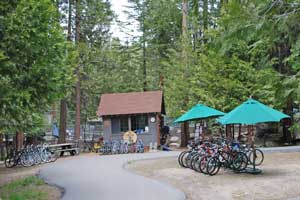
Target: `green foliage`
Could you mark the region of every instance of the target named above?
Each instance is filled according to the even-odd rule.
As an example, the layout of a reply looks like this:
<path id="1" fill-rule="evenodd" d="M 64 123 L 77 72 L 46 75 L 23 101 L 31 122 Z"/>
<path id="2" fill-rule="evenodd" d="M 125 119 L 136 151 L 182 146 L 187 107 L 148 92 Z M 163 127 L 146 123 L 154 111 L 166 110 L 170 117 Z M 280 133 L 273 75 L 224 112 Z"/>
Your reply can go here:
<path id="1" fill-rule="evenodd" d="M 50 105 L 64 96 L 68 98 L 68 109 L 72 112 L 74 108 L 72 100 L 74 96 L 72 85 L 74 81 L 74 69 L 79 66 L 81 83 L 82 105 L 82 119 L 94 118 L 101 94 L 106 93 L 164 89 L 167 111 L 171 117 L 177 117 L 196 103 L 202 103 L 227 112 L 251 96 L 267 104 L 292 114 L 293 104 L 299 104 L 300 92 L 299 76 L 300 40 L 299 15 L 300 5 L 299 0 L 283 1 L 264 1 L 256 0 L 234 1 L 188 1 L 188 41 L 182 41 L 182 17 L 181 0 L 131 0 L 126 12 L 129 18 L 125 23 L 137 23 L 138 35 L 131 36 L 132 32 L 128 31 L 128 41 L 121 41 L 117 38 L 111 38 L 110 27 L 115 17 L 109 1 L 101 0 L 82 0 L 80 4 L 80 41 L 77 45 L 72 44 L 74 39 L 75 5 L 71 5 L 71 41 L 67 43 L 61 27 L 67 25 L 68 7 L 67 1 L 36 0 L 5 0 L 0 2 L 0 66 L 0 104 L 1 129 L 13 131 L 20 129 L 35 133 L 40 131 L 38 127 L 43 124 L 42 115 Z M 146 89 L 144 84 L 146 79 Z"/>
<path id="2" fill-rule="evenodd" d="M 31 176 L 26 178 L 14 181 L 8 184 L 4 185 L 0 187 L 0 198 L 4 200 L 30 200 L 34 199 L 39 200 L 46 200 L 48 195 L 46 192 L 39 188 L 39 186 L 42 186 L 46 184 L 40 179 L 35 176 Z"/>
<path id="3" fill-rule="evenodd" d="M 246 1 L 242 4 L 237 1 L 230 1 L 214 8 L 222 7 L 221 16 L 216 11 L 215 16 L 218 19 L 215 24 L 207 29 L 205 38 L 199 37 L 199 48 L 192 48 L 194 44 L 184 44 L 189 46 L 189 64 L 187 70 L 183 66 L 181 54 L 181 47 L 169 50 L 169 54 L 168 59 L 165 63 L 168 68 L 165 72 L 168 76 L 165 90 L 168 113 L 172 116 L 176 117 L 180 115 L 182 110 L 186 110 L 196 103 L 200 102 L 227 112 L 251 96 L 263 102 L 280 109 L 285 108 L 289 98 L 295 99 L 299 98 L 299 82 L 297 73 L 299 64 L 297 64 L 299 40 L 298 28 L 296 22 L 299 18 L 298 10 L 300 5 L 284 2 L 281 3 L 277 1 L 272 3 L 260 1 Z M 194 19 L 197 19 L 203 10 L 198 12 L 191 10 L 190 19 L 191 28 L 190 31 L 192 35 L 200 28 L 194 25 Z M 184 96 L 188 96 L 188 101 L 185 106 L 182 104 Z M 188 71 L 188 76 L 183 76 L 184 71 Z M 195 2 L 191 7 L 195 8 Z"/>
<path id="4" fill-rule="evenodd" d="M 110 32 L 110 25 L 114 17 L 113 11 L 111 10 L 111 6 L 109 1 L 97 0 L 82 0 L 81 3 L 81 8 L 83 11 L 81 15 L 81 36 L 83 36 L 83 41 L 94 47 L 103 47 L 105 44 L 109 39 L 110 35 L 109 30 Z"/>
<path id="5" fill-rule="evenodd" d="M 21 131 L 28 130 L 36 120 L 36 117 L 47 110 L 49 105 L 58 100 L 64 94 L 67 85 L 72 84 L 72 66 L 68 65 L 66 53 L 67 45 L 60 26 L 58 19 L 57 11 L 51 0 L 44 0 L 40 1 L 32 0 L 21 0 L 16 3 L 16 7 L 5 14 L 2 26 L 5 28 L 1 30 L 0 59 L 1 65 L 0 71 L 1 83 L 0 108 L 1 129 L 14 129 L 18 128 Z M 6 5 L 8 7 L 12 5 L 9 1 Z"/>

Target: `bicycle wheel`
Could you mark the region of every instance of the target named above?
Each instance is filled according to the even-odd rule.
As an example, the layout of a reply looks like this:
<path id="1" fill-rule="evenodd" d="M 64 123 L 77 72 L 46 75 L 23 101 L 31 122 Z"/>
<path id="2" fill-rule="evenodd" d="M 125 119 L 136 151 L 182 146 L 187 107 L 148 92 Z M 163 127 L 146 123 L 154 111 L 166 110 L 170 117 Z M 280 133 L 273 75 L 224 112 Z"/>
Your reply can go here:
<path id="1" fill-rule="evenodd" d="M 145 149 L 144 150 L 144 146 L 142 146 L 140 152 L 140 153 L 144 153 Z"/>
<path id="2" fill-rule="evenodd" d="M 55 154 L 51 154 L 51 162 L 54 162 L 58 159 L 59 155 L 58 155 L 54 153 Z"/>
<path id="3" fill-rule="evenodd" d="M 221 165 L 224 166 L 226 168 L 231 168 L 232 160 L 231 155 L 229 153 L 225 152 L 221 152 L 219 158 L 219 162 L 223 164 Z"/>
<path id="4" fill-rule="evenodd" d="M 239 152 L 233 159 L 233 164 L 232 162 L 233 170 L 237 172 L 244 170 L 247 167 L 248 163 L 248 158 L 246 154 L 242 152 Z"/>
<path id="5" fill-rule="evenodd" d="M 184 151 L 181 153 L 180 154 L 178 157 L 178 162 L 181 167 L 184 167 L 183 162 L 183 158 L 185 155 L 186 154 L 190 151 Z"/>
<path id="6" fill-rule="evenodd" d="M 264 160 L 264 155 L 262 151 L 263 150 L 257 149 L 255 149 L 256 157 L 255 162 L 255 166 L 258 166 L 262 164 Z M 249 160 L 250 164 L 253 164 L 253 154 L 254 156 L 253 151 L 252 149 L 249 154 Z"/>
<path id="7" fill-rule="evenodd" d="M 211 156 L 205 156 L 201 158 L 199 162 L 200 162 L 199 165 L 199 171 L 202 173 L 207 174 L 207 163 L 210 157 Z"/>
<path id="8" fill-rule="evenodd" d="M 56 152 L 50 152 L 49 150 L 50 154 L 50 162 L 54 162 L 58 159 L 59 155 L 59 153 L 55 151 Z"/>
<path id="9" fill-rule="evenodd" d="M 201 155 L 200 154 L 196 154 L 193 158 L 191 164 L 191 169 L 195 170 L 196 172 L 196 166 L 195 166 L 197 161 L 201 158 Z"/>
<path id="10" fill-rule="evenodd" d="M 185 151 L 184 151 L 180 153 L 177 159 L 179 165 L 182 166 L 182 160 L 181 160 L 183 155 L 187 152 Z"/>
<path id="11" fill-rule="evenodd" d="M 125 154 L 129 153 L 128 145 L 125 145 L 125 149 L 124 153 L 127 153 Z"/>
<path id="12" fill-rule="evenodd" d="M 46 150 L 42 151 L 41 150 L 40 155 L 42 162 L 43 163 L 49 162 L 48 161 L 48 156 L 46 152 L 44 151 Z"/>
<path id="13" fill-rule="evenodd" d="M 186 166 L 186 167 L 191 168 L 191 165 L 193 158 L 196 154 L 195 152 L 191 152 L 186 158 L 185 162 Z"/>
<path id="14" fill-rule="evenodd" d="M 42 164 L 42 160 L 40 155 L 36 152 L 34 153 L 36 157 L 36 164 Z"/>
<path id="15" fill-rule="evenodd" d="M 201 173 L 200 168 L 200 160 L 201 160 L 203 156 L 199 156 L 199 157 L 194 163 L 193 167 L 195 171 Z"/>
<path id="16" fill-rule="evenodd" d="M 5 165 L 7 168 L 11 168 L 15 166 L 16 165 L 15 160 L 15 158 L 13 157 L 7 156 L 5 159 Z"/>
<path id="17" fill-rule="evenodd" d="M 240 170 L 245 170 L 247 168 L 249 160 L 247 155 L 243 152 L 241 152 L 241 155 L 240 155 L 243 162 L 242 163 Z"/>
<path id="18" fill-rule="evenodd" d="M 24 153 L 22 154 L 21 154 L 20 158 L 20 162 L 23 167 L 29 167 L 33 165 L 34 163 L 34 162 L 30 154 L 28 153 Z"/>
<path id="19" fill-rule="evenodd" d="M 207 161 L 206 170 L 207 174 L 211 175 L 209 176 L 213 176 L 215 175 L 219 172 L 221 165 L 219 159 L 216 157 L 212 157 Z"/>
<path id="20" fill-rule="evenodd" d="M 183 155 L 181 159 L 182 165 L 184 168 L 188 168 L 187 161 L 189 158 L 187 157 L 189 157 L 191 152 L 189 152 L 191 151 L 187 152 Z"/>

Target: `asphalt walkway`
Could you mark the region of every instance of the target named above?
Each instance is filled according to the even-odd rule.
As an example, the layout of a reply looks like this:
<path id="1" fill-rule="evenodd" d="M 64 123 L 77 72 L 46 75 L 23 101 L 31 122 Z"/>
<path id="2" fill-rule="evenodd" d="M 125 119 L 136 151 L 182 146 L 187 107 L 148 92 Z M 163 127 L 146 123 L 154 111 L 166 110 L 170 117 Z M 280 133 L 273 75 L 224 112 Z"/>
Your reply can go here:
<path id="1" fill-rule="evenodd" d="M 102 156 L 94 154 L 95 155 L 88 154 L 59 160 L 54 163 L 49 164 L 42 168 L 40 172 L 40 176 L 49 183 L 64 188 L 63 200 L 181 200 L 185 199 L 184 193 L 177 189 L 167 184 L 141 176 L 135 174 L 124 169 L 124 165 L 129 162 L 135 160 L 158 158 L 165 157 L 176 156 L 181 152 L 157 152 L 153 153 L 136 154 L 108 155 Z"/>
<path id="2" fill-rule="evenodd" d="M 164 183 L 159 182 L 155 180 L 138 175 L 124 169 L 124 165 L 135 160 L 152 159 L 166 157 L 178 156 L 180 152 L 178 151 L 171 152 L 161 152 L 138 154 L 106 155 L 102 156 L 95 154 L 88 154 L 62 159 L 60 159 L 54 163 L 48 164 L 43 167 L 40 172 L 40 176 L 49 183 L 64 188 L 63 200 L 184 200 L 185 196 L 183 192 Z M 260 148 L 266 153 L 300 152 L 300 146 L 290 146 L 284 147 Z"/>
<path id="3" fill-rule="evenodd" d="M 283 146 L 281 147 L 270 147 L 260 148 L 263 152 L 268 153 L 281 153 L 296 152 L 300 152 L 300 146 Z"/>

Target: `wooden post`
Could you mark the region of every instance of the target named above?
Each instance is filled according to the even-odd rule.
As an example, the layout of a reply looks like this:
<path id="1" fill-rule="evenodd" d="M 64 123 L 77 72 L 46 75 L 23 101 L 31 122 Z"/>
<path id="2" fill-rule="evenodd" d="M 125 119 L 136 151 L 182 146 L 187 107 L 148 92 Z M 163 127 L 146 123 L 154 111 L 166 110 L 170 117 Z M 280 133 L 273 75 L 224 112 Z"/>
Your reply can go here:
<path id="1" fill-rule="evenodd" d="M 20 131 L 16 132 L 16 137 L 15 135 L 16 139 L 16 150 L 18 151 L 22 149 L 23 147 L 24 137 L 24 133 Z"/>
<path id="2" fill-rule="evenodd" d="M 9 138 L 8 134 L 5 134 L 4 138 L 5 136 L 5 144 L 6 154 L 12 153 L 10 152 L 11 150 L 11 148 L 9 148 Z"/>
<path id="3" fill-rule="evenodd" d="M 251 126 L 249 125 L 247 125 L 248 139 L 247 140 L 250 146 L 252 144 L 251 141 L 252 141 L 251 132 Z"/>
<path id="4" fill-rule="evenodd" d="M 61 100 L 60 107 L 60 117 L 59 134 L 59 138 L 58 142 L 61 143 L 65 143 L 66 141 L 66 137 L 67 133 L 66 135 L 67 121 L 66 122 L 67 118 L 67 103 L 65 98 Z"/>
<path id="5" fill-rule="evenodd" d="M 225 126 L 226 132 L 226 138 L 227 138 L 231 137 L 230 133 L 231 135 L 231 125 L 227 125 Z"/>
<path id="6" fill-rule="evenodd" d="M 181 124 L 181 147 L 186 147 L 188 143 L 189 135 L 188 126 L 188 122 L 185 122 Z"/>
<path id="7" fill-rule="evenodd" d="M 51 122 L 53 123 L 55 121 L 56 117 L 56 105 L 54 104 L 52 105 L 51 114 Z"/>
<path id="8" fill-rule="evenodd" d="M 77 79 L 75 89 L 75 97 L 76 101 L 75 110 L 75 139 L 78 143 L 79 142 L 81 133 L 80 134 L 81 128 L 80 129 L 81 122 L 81 84 L 80 80 L 81 80 L 80 68 L 80 64 L 78 63 L 77 62 L 77 66 L 76 71 L 75 69 Z M 80 17 L 81 15 L 80 0 L 76 0 L 75 3 L 76 8 L 75 17 L 75 39 L 76 45 L 78 45 L 81 39 L 80 38 Z"/>
<path id="9" fill-rule="evenodd" d="M 67 118 L 67 99 L 64 97 L 60 102 L 60 115 L 59 134 L 59 138 L 58 142 L 60 143 L 64 143 L 66 142 L 66 138 Z M 72 40 L 72 12 L 73 2 L 72 0 L 68 0 L 68 17 L 67 36 L 67 40 L 71 42 Z M 57 2 L 59 2 L 58 0 Z"/>
<path id="10" fill-rule="evenodd" d="M 4 138 L 2 133 L 0 133 L 0 160 L 4 159 L 4 147 L 3 138 Z"/>
<path id="11" fill-rule="evenodd" d="M 128 119 L 128 130 L 131 131 L 132 130 L 131 125 L 131 116 L 129 114 Z"/>
<path id="12" fill-rule="evenodd" d="M 161 126 L 160 125 L 161 121 L 160 116 L 159 114 L 156 114 L 156 124 L 157 128 L 156 126 L 157 130 L 157 145 L 160 145 L 161 131 L 161 127 L 160 129 Z"/>

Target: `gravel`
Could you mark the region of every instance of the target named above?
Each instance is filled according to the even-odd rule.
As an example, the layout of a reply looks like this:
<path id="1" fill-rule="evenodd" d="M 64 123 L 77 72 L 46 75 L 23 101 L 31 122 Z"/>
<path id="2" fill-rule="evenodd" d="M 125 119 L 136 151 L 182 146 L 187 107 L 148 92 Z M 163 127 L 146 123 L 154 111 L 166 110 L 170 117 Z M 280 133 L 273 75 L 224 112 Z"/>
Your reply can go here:
<path id="1" fill-rule="evenodd" d="M 288 199 L 293 200 L 300 199 L 300 153 L 296 152 L 292 153 L 279 153 L 265 154 L 265 161 L 260 168 L 263 172 L 259 175 L 245 174 L 236 174 L 229 170 L 224 171 L 222 168 L 218 175 L 212 177 L 197 173 L 189 169 L 185 169 L 179 166 L 176 157 L 142 161 L 138 161 L 130 163 L 127 168 L 141 175 L 165 182 L 172 185 L 185 192 L 189 200 L 211 200 L 215 199 L 232 200 L 230 199 L 243 200 L 253 199 L 262 200 L 284 200 Z"/>

